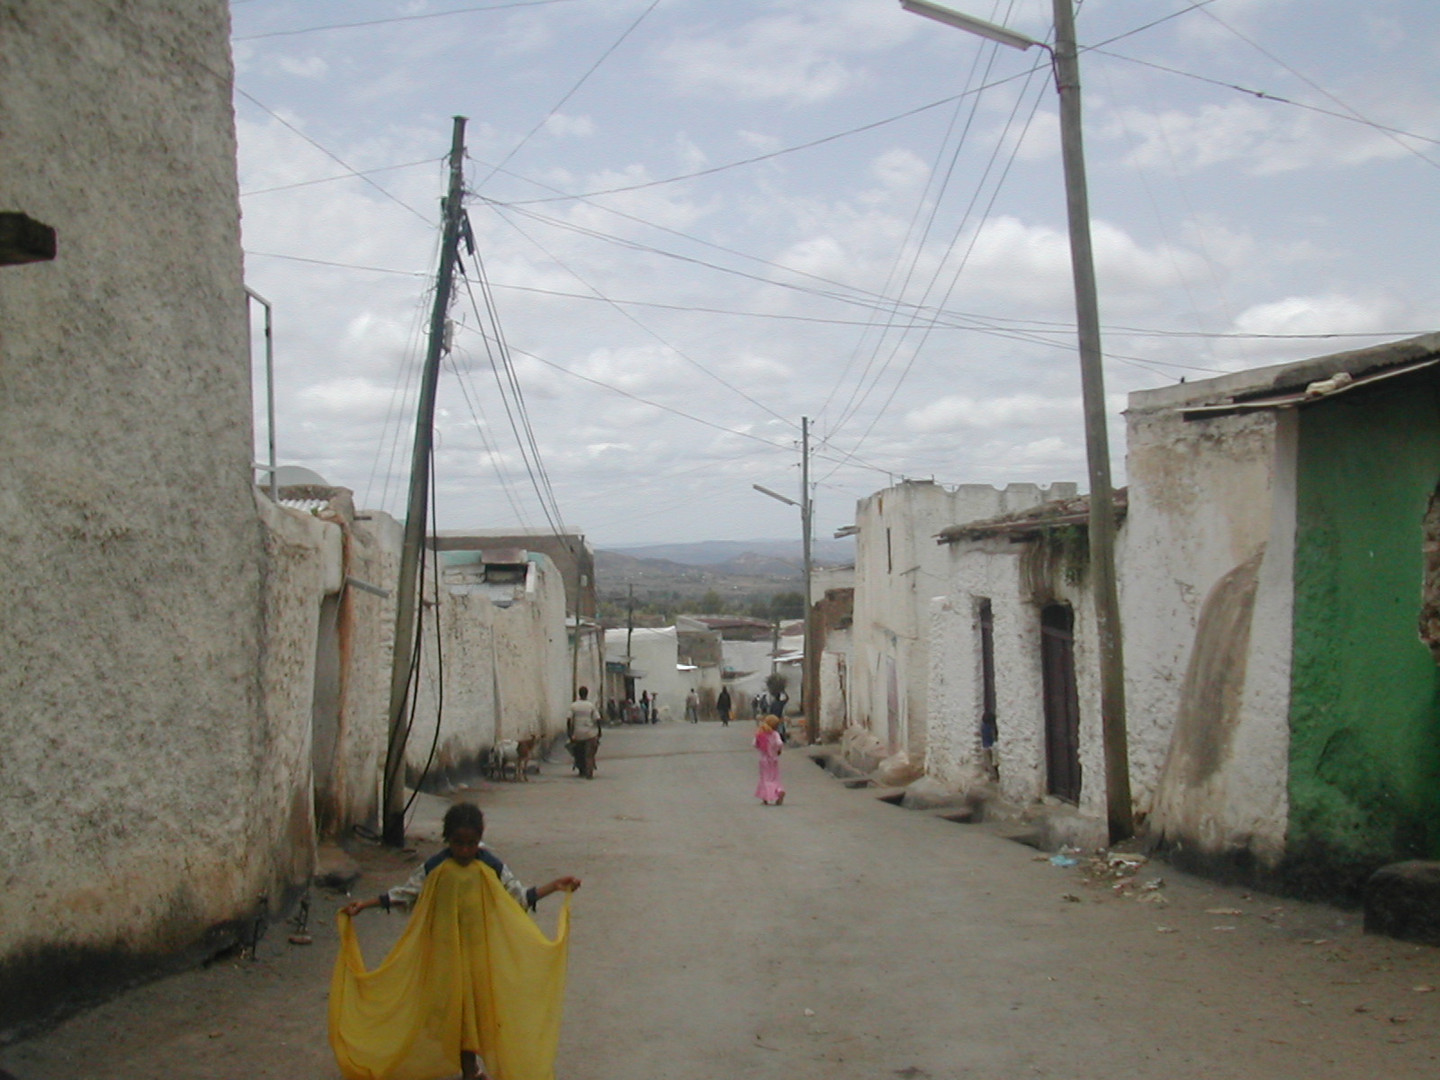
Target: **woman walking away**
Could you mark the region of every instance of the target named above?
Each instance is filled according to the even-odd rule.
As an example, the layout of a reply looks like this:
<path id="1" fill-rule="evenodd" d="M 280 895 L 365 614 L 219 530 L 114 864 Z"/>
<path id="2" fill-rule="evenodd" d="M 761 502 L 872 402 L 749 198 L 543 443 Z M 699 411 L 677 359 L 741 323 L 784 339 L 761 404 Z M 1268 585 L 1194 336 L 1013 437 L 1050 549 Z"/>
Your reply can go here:
<path id="1" fill-rule="evenodd" d="M 484 1080 L 487 1063 L 498 1078 L 552 1078 L 563 998 L 568 927 L 568 900 L 554 939 L 548 939 L 527 913 L 539 899 L 558 891 L 569 893 L 580 887 L 579 879 L 567 876 L 527 889 L 482 841 L 484 817 L 473 803 L 454 804 L 444 817 L 445 849 L 424 863 L 407 883 L 371 899 L 351 902 L 338 915 L 341 947 L 332 981 L 329 1006 L 330 1042 L 345 1080 L 429 1080 L 454 1076 L 457 1060 L 465 1080 Z M 407 928 L 384 962 L 367 973 L 351 921 L 360 911 L 374 907 L 414 907 Z"/>
<path id="2" fill-rule="evenodd" d="M 755 734 L 754 744 L 759 754 L 759 781 L 755 796 L 765 804 L 783 805 L 785 792 L 780 780 L 779 761 L 782 745 L 781 739 L 776 729 L 780 722 L 778 717 L 770 715 L 761 718 Z"/>

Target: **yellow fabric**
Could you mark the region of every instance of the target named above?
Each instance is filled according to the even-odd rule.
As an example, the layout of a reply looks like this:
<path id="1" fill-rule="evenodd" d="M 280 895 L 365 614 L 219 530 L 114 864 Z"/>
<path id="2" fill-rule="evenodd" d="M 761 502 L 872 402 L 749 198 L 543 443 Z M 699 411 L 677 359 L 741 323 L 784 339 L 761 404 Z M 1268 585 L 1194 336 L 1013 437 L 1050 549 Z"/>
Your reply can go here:
<path id="1" fill-rule="evenodd" d="M 451 859 L 431 871 L 402 936 L 379 967 L 367 973 L 350 916 L 339 914 L 340 946 L 330 991 L 329 1022 L 331 1044 L 345 1080 L 433 1080 L 458 1074 L 461 1049 L 476 1051 L 492 1080 L 552 1080 L 563 1001 L 569 925 L 569 895 L 565 899 L 555 939 L 548 939 L 528 914 L 502 886 L 493 871 L 477 860 L 463 867 Z"/>

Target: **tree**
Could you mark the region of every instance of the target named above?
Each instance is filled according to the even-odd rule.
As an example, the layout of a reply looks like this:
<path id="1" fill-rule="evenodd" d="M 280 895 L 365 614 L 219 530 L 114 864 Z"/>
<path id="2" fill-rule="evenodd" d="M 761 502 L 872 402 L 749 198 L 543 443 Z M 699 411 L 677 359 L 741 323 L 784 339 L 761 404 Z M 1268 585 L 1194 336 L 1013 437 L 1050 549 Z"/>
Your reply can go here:
<path id="1" fill-rule="evenodd" d="M 805 599 L 803 592 L 794 591 L 777 593 L 771 600 L 770 615 L 771 619 L 798 619 L 804 617 Z"/>
<path id="2" fill-rule="evenodd" d="M 700 614 L 723 614 L 725 610 L 725 601 L 718 591 L 712 588 L 705 592 L 699 601 Z"/>

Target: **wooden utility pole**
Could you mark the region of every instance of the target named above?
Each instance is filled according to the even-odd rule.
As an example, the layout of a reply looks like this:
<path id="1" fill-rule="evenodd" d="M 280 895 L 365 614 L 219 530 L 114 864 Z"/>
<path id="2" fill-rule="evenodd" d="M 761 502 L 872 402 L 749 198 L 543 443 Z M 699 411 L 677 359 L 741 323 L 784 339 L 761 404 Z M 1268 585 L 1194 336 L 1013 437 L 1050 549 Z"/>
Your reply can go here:
<path id="1" fill-rule="evenodd" d="M 1055 77 L 1060 100 L 1061 135 L 1075 295 L 1090 495 L 1088 539 L 1100 651 L 1101 704 L 1109 837 L 1112 844 L 1133 835 L 1134 825 L 1129 770 L 1122 631 L 1115 563 L 1115 519 L 1106 418 L 1102 354 L 1083 150 L 1080 88 L 1072 0 L 1053 0 L 1055 31 Z"/>
<path id="2" fill-rule="evenodd" d="M 443 205 L 443 226 L 440 262 L 429 330 L 427 355 L 422 374 L 413 448 L 410 484 L 398 584 L 389 709 L 389 735 L 383 779 L 382 839 L 389 846 L 404 847 L 404 794 L 405 750 L 409 731 L 407 705 L 410 697 L 416 624 L 418 578 L 426 531 L 435 400 L 440 362 L 445 343 L 447 317 L 462 222 L 463 169 L 465 117 L 456 116 L 453 127 L 448 194 Z"/>

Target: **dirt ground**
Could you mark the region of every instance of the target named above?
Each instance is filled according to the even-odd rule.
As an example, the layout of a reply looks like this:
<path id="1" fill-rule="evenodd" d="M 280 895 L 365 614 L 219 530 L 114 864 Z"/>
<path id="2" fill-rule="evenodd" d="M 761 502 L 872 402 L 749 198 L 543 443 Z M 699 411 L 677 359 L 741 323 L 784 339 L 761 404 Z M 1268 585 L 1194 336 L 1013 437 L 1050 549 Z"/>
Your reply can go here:
<path id="1" fill-rule="evenodd" d="M 1356 914 L 1213 885 L 1165 867 L 1061 866 L 988 830 L 898 808 L 836 782 L 798 751 L 785 754 L 786 804 L 767 808 L 753 799 L 755 767 L 748 726 L 666 724 L 606 732 L 596 780 L 582 782 L 558 759 L 528 783 L 488 784 L 462 792 L 487 811 L 487 839 L 526 883 L 572 872 L 585 880 L 574 900 L 567 1008 L 557 1073 L 561 1080 L 804 1080 L 895 1077 L 946 1080 L 1173 1078 L 1177 1080 L 1336 1080 L 1440 1077 L 1440 951 L 1362 935 Z M 0 1050 L 0 1064 L 21 1080 L 337 1079 L 325 1031 L 326 992 L 336 944 L 334 913 L 346 898 L 317 890 L 312 897 L 314 945 L 290 946 L 286 927 L 272 927 L 253 960 L 228 960 L 137 989 L 40 1037 Z M 405 878 L 413 861 L 437 849 L 441 798 L 422 797 L 413 857 L 361 846 L 362 896 Z M 358 918 L 368 961 L 377 963 L 404 919 L 369 910 Z M 552 926 L 559 897 L 541 902 L 541 924 Z"/>

